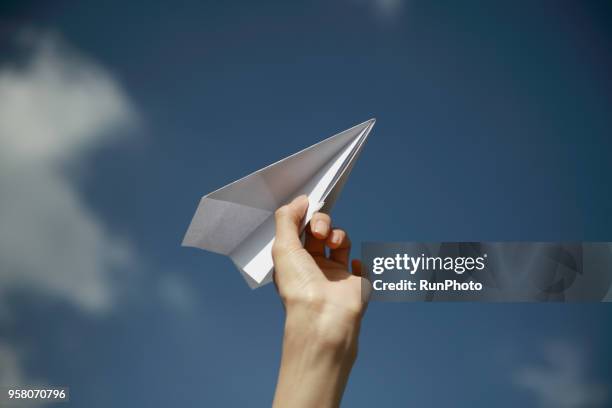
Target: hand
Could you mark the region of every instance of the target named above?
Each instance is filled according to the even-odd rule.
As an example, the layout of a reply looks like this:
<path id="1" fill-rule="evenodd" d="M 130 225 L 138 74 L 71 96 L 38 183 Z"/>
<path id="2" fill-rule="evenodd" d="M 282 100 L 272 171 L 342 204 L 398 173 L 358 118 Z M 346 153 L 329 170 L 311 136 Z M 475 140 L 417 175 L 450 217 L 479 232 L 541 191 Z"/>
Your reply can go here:
<path id="1" fill-rule="evenodd" d="M 327 214 L 315 213 L 306 229 L 306 234 L 304 247 L 299 237 L 299 228 L 308 206 L 307 196 L 300 196 L 287 205 L 278 209 L 275 215 L 276 221 L 276 239 L 272 250 L 275 268 L 275 283 L 289 315 L 297 308 L 306 308 L 317 314 L 334 324 L 355 324 L 361 317 L 365 308 L 361 290 L 368 284 L 361 276 L 361 262 L 357 259 L 352 261 L 352 274 L 349 270 L 349 259 L 351 247 L 350 239 L 345 231 L 331 228 L 331 219 Z M 326 257 L 326 246 L 331 250 Z"/>
<path id="2" fill-rule="evenodd" d="M 306 236 L 304 246 L 299 237 L 299 229 L 308 206 L 308 197 L 301 196 L 276 211 L 276 237 L 272 252 L 275 266 L 275 282 L 287 313 L 280 374 L 274 404 L 278 407 L 321 407 L 338 405 L 357 352 L 357 340 L 361 319 L 366 307 L 366 298 L 361 291 L 369 289 L 369 283 L 361 277 L 361 263 L 357 260 L 352 261 L 352 274 L 349 270 L 350 239 L 342 229 L 332 229 L 330 216 L 322 213 L 315 213 L 306 229 Z M 326 247 L 330 249 L 326 257 Z"/>

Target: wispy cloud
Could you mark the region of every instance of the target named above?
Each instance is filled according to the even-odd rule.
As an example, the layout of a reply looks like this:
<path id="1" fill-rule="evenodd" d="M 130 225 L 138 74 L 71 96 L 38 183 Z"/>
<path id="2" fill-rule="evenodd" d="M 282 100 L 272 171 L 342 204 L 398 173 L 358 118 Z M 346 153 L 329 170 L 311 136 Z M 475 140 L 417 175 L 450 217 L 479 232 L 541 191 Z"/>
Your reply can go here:
<path id="1" fill-rule="evenodd" d="M 545 349 L 544 364 L 538 365 L 526 365 L 518 369 L 514 378 L 516 385 L 532 392 L 541 407 L 549 408 L 596 408 L 608 406 L 609 398 L 609 387 L 591 378 L 588 373 L 588 366 L 586 356 L 576 347 L 568 343 L 559 342 L 550 345 Z"/>
<path id="2" fill-rule="evenodd" d="M 36 386 L 41 383 L 30 378 L 27 378 L 22 368 L 23 364 L 23 353 L 6 343 L 0 341 L 0 387 Z M 41 402 L 31 401 L 24 401 L 19 402 L 19 407 L 28 408 L 40 407 L 46 405 Z"/>
<path id="3" fill-rule="evenodd" d="M 110 311 L 123 291 L 115 285 L 117 274 L 129 274 L 146 262 L 134 250 L 129 240 L 112 231 L 100 216 L 88 206 L 77 185 L 81 178 L 79 172 L 87 167 L 87 160 L 91 152 L 110 143 L 123 143 L 129 132 L 140 124 L 139 115 L 119 82 L 109 71 L 71 47 L 56 34 L 45 32 L 27 32 L 19 38 L 27 59 L 18 63 L 7 62 L 0 66 L 0 226 L 0 322 L 8 324 L 20 317 L 8 310 L 6 300 L 11 293 L 31 293 L 30 300 L 45 298 L 68 303 L 87 316 L 96 318 L 106 316 L 98 312 Z M 18 342 L 12 332 L 0 339 L 0 385 L 33 385 L 37 382 L 32 381 L 24 367 L 27 351 L 14 347 Z M 194 307 L 196 296 L 180 274 L 158 273 L 159 283 L 149 295 L 156 296 L 176 313 L 188 315 Z M 41 344 L 35 339 L 29 339 L 33 348 Z M 135 279 L 121 279 L 133 284 Z"/>
<path id="4" fill-rule="evenodd" d="M 0 386 L 23 385 L 23 380 L 24 376 L 21 369 L 20 356 L 16 350 L 7 343 L 0 342 Z"/>
<path id="5" fill-rule="evenodd" d="M 119 129 L 134 125 L 137 121 L 135 110 L 119 84 L 108 71 L 70 48 L 54 34 L 31 34 L 27 36 L 28 57 L 24 65 L 0 65 L 0 226 L 0 296 L 13 289 L 31 290 L 66 300 L 79 307 L 91 311 L 103 310 L 112 304 L 111 274 L 114 270 L 128 267 L 135 261 L 135 255 L 125 240 L 109 231 L 106 225 L 85 203 L 74 183 L 75 176 L 66 169 L 67 164 L 74 171 L 90 151 L 105 144 L 118 141 Z"/>

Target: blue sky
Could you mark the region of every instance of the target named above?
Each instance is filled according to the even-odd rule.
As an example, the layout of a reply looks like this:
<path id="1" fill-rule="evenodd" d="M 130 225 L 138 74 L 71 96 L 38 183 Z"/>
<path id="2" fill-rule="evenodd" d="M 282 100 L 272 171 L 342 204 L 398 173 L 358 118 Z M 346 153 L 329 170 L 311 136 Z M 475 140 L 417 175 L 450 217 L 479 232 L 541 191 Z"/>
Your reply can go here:
<path id="1" fill-rule="evenodd" d="M 280 354 L 283 312 L 272 286 L 251 292 L 227 258 L 179 246 L 200 196 L 354 124 L 376 116 L 378 122 L 333 212 L 335 223 L 346 228 L 357 245 L 362 241 L 525 240 L 612 240 L 612 197 L 608 189 L 612 168 L 612 56 L 611 7 L 605 2 L 463 2 L 380 0 L 318 0 L 306 2 L 255 1 L 153 2 L 4 2 L 0 12 L 0 383 L 70 385 L 74 407 L 267 406 L 271 401 Z M 372 303 L 364 321 L 358 360 L 345 395 L 345 406 L 430 406 L 567 407 L 606 406 L 612 399 L 611 311 L 609 304 L 398 304 Z"/>

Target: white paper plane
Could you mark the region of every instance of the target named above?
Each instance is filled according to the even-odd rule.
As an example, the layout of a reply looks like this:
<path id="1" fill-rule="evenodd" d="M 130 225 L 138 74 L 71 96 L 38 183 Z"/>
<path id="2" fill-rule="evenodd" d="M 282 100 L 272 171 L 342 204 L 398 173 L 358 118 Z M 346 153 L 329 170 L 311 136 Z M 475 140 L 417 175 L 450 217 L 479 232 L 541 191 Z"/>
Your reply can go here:
<path id="1" fill-rule="evenodd" d="M 372 119 L 333 136 L 202 197 L 183 241 L 183 246 L 196 247 L 229 256 L 240 271 L 251 288 L 256 288 L 272 281 L 273 263 L 271 251 L 275 236 L 274 211 L 295 197 L 304 194 L 308 196 L 309 206 L 302 228 L 309 222 L 314 212 L 319 211 L 329 212 L 338 197 L 375 122 Z"/>

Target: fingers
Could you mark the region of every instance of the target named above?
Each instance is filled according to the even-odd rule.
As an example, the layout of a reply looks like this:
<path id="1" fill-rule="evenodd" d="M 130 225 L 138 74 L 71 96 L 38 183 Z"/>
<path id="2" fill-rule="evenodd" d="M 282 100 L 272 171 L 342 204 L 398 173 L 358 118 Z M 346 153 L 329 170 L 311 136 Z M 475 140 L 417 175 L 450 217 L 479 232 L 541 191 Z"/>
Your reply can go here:
<path id="1" fill-rule="evenodd" d="M 316 256 L 325 256 L 325 241 L 317 238 L 312 234 L 310 226 L 309 228 L 306 228 L 305 241 L 304 247 L 311 255 Z"/>
<path id="2" fill-rule="evenodd" d="M 318 212 L 313 215 L 310 222 L 310 226 L 307 230 L 305 245 L 306 250 L 314 256 L 325 256 L 325 247 L 330 247 L 330 252 L 329 259 L 348 267 L 351 246 L 351 242 L 346 232 L 341 229 L 332 229 L 331 224 L 331 218 L 326 214 Z"/>
<path id="3" fill-rule="evenodd" d="M 298 248 L 302 246 L 299 236 L 299 227 L 308 207 L 308 198 L 304 195 L 296 198 L 290 203 L 279 208 L 275 213 L 276 228 L 275 247 L 276 251 L 281 250 L 290 250 L 294 248 Z"/>
<path id="4" fill-rule="evenodd" d="M 326 242 L 328 246 L 332 249 L 336 249 L 344 247 L 348 244 L 350 248 L 350 241 L 345 231 L 341 229 L 333 229 L 327 238 Z"/>
<path id="5" fill-rule="evenodd" d="M 346 232 L 340 229 L 334 229 L 330 235 L 327 240 L 327 244 L 330 248 L 330 259 L 336 262 L 338 262 L 348 267 L 348 265 L 351 247 L 351 242 Z"/>
<path id="6" fill-rule="evenodd" d="M 326 214 L 319 212 L 313 214 L 306 232 L 305 245 L 305 249 L 314 256 L 325 256 L 325 240 L 329 235 L 331 228 L 331 218 Z"/>
<path id="7" fill-rule="evenodd" d="M 315 212 L 310 222 L 310 228 L 313 236 L 320 240 L 325 240 L 328 236 L 330 232 L 331 228 L 331 219 L 329 215 L 319 212 Z"/>

